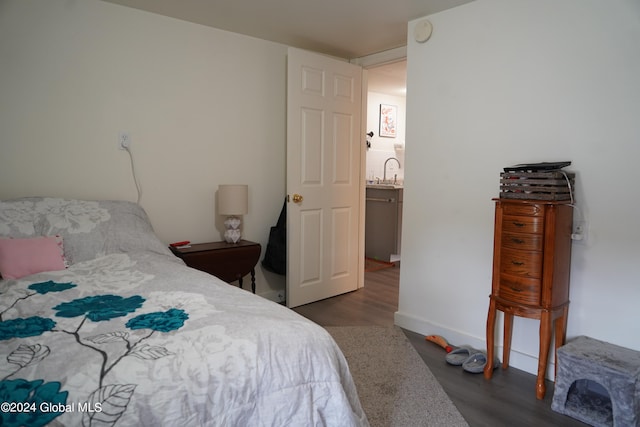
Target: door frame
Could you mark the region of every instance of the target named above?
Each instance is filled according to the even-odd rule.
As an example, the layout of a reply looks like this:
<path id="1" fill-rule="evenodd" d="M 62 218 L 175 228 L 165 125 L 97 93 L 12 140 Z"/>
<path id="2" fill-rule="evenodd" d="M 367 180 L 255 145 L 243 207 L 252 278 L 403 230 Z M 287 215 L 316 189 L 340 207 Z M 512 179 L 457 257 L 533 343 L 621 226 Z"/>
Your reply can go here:
<path id="1" fill-rule="evenodd" d="M 368 105 L 368 69 L 396 62 L 402 61 L 407 59 L 407 45 L 400 47 L 353 59 L 348 62 L 362 66 L 362 83 L 361 130 L 360 135 L 365 135 L 367 131 Z M 359 271 L 358 282 L 358 289 L 364 288 L 364 270 L 365 248 L 366 194 L 366 144 L 361 143 L 361 163 L 360 165 L 362 173 L 360 179 L 360 241 L 360 252 L 359 256 L 363 263 L 363 268 Z"/>

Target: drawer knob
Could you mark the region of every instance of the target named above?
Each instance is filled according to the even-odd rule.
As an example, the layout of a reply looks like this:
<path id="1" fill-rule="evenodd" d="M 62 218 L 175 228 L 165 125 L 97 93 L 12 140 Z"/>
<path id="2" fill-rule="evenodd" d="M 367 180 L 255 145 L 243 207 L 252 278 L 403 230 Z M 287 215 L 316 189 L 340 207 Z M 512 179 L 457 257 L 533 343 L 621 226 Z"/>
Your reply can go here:
<path id="1" fill-rule="evenodd" d="M 512 242 L 518 244 L 522 244 L 526 242 L 522 239 L 518 238 L 511 238 L 511 240 Z"/>
<path id="2" fill-rule="evenodd" d="M 516 227 L 524 227 L 525 225 L 526 224 L 521 222 L 515 221 L 513 221 L 513 225 Z"/>
<path id="3" fill-rule="evenodd" d="M 522 261 L 511 260 L 511 262 L 513 265 L 520 266 L 524 265 L 525 263 Z"/>
<path id="4" fill-rule="evenodd" d="M 510 289 L 514 291 L 515 292 L 522 292 L 522 289 L 517 288 L 512 286 L 510 286 Z"/>

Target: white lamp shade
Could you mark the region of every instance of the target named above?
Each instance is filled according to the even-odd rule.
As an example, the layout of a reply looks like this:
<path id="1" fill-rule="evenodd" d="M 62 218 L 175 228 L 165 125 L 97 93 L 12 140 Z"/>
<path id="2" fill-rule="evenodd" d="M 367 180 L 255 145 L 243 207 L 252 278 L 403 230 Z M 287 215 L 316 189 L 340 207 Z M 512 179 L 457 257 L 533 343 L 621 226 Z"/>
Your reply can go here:
<path id="1" fill-rule="evenodd" d="M 248 213 L 248 185 L 219 185 L 218 190 L 218 213 L 221 215 L 243 215 Z"/>

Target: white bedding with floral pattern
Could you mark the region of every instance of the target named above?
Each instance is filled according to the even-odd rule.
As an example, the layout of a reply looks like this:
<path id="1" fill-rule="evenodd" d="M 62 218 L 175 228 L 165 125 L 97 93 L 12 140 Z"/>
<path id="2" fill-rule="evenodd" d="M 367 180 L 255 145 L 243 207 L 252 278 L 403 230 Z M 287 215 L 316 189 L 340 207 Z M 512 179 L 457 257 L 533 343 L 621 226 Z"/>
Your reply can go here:
<path id="1" fill-rule="evenodd" d="M 156 238 L 143 210 L 134 203 L 118 201 L 85 201 L 44 198 L 31 198 L 0 202 L 0 236 L 17 238 L 58 234 L 63 235 L 65 254 L 71 266 L 65 270 L 39 273 L 14 280 L 0 280 L 0 426 L 94 426 L 368 426 L 345 360 L 337 345 L 324 329 L 284 307 L 227 284 L 207 274 L 187 267 Z"/>

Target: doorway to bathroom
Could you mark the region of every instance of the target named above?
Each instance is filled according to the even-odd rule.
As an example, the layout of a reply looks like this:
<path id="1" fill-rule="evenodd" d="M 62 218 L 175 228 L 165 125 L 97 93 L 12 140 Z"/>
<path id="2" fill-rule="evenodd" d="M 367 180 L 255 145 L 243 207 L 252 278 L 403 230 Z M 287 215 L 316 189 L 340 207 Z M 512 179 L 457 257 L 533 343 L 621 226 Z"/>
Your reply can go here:
<path id="1" fill-rule="evenodd" d="M 365 250 L 365 272 L 395 265 L 401 258 L 402 214 L 405 167 L 406 67 L 406 58 L 375 66 L 367 67 L 367 103 L 366 124 L 367 142 L 365 166 L 366 179 Z"/>

